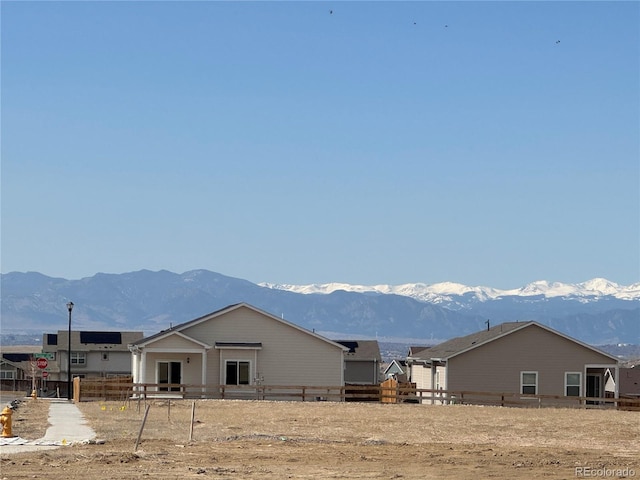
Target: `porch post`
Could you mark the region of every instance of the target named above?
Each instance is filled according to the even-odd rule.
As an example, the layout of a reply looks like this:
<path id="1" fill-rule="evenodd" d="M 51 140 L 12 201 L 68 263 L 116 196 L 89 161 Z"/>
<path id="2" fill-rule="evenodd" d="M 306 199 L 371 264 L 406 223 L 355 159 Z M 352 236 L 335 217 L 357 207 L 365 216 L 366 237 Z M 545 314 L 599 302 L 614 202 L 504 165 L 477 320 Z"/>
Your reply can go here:
<path id="1" fill-rule="evenodd" d="M 431 365 L 430 371 L 431 377 L 431 381 L 430 388 L 432 389 L 431 398 L 431 404 L 434 405 L 435 403 L 435 398 L 436 392 L 432 390 L 435 390 L 435 371 L 436 367 L 435 366 L 435 362 L 432 362 Z"/>
<path id="2" fill-rule="evenodd" d="M 206 390 L 207 368 L 207 350 L 203 348 L 202 357 L 202 375 L 201 382 L 203 386 L 202 389 L 202 396 L 205 397 L 206 395 Z"/>
<path id="3" fill-rule="evenodd" d="M 141 353 L 141 358 L 139 364 L 140 373 L 138 383 L 147 383 L 146 380 L 146 351 L 144 348 Z M 142 387 L 143 390 L 146 391 L 146 388 Z"/>
<path id="4" fill-rule="evenodd" d="M 133 383 L 137 383 L 137 379 L 139 378 L 138 363 L 138 353 L 132 351 L 131 360 L 132 358 L 131 366 L 131 370 L 133 379 Z"/>

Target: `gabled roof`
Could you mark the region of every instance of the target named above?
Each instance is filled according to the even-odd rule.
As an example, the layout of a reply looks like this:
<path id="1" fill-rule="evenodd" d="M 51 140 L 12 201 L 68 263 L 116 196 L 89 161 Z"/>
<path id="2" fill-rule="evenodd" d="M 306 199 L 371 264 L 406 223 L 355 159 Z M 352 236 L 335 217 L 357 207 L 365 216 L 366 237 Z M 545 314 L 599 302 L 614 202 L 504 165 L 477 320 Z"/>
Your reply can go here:
<path id="1" fill-rule="evenodd" d="M 387 374 L 391 369 L 395 367 L 398 370 L 404 373 L 406 373 L 406 367 L 407 363 L 406 360 L 399 360 L 393 359 L 389 364 L 384 370 L 384 374 Z"/>
<path id="2" fill-rule="evenodd" d="M 1 358 L 0 359 L 0 365 L 8 365 L 12 367 L 17 369 L 21 368 L 20 365 L 21 362 L 12 361 L 4 357 L 3 357 Z"/>
<path id="3" fill-rule="evenodd" d="M 129 348 L 143 347 L 148 344 L 177 333 L 179 333 L 186 329 L 221 316 L 234 310 L 242 308 L 247 308 L 278 322 L 317 338 L 345 351 L 349 349 L 341 345 L 311 331 L 287 321 L 269 313 L 259 309 L 249 304 L 242 302 L 243 303 L 233 304 L 213 312 L 162 331 L 158 333 L 131 343 Z M 185 334 L 180 335 L 187 337 Z"/>
<path id="4" fill-rule="evenodd" d="M 487 330 L 483 330 L 469 335 L 455 338 L 435 346 L 423 351 L 415 352 L 414 357 L 423 360 L 446 360 L 493 341 L 518 331 L 532 326 L 536 326 L 575 343 L 612 359 L 617 363 L 618 359 L 616 357 L 550 328 L 535 321 L 528 321 L 524 322 L 507 322 L 494 326 Z"/>
<path id="5" fill-rule="evenodd" d="M 336 340 L 335 342 L 342 345 L 348 349 L 345 359 L 352 360 L 375 360 L 379 362 L 381 361 L 381 356 L 378 342 L 375 340 Z"/>

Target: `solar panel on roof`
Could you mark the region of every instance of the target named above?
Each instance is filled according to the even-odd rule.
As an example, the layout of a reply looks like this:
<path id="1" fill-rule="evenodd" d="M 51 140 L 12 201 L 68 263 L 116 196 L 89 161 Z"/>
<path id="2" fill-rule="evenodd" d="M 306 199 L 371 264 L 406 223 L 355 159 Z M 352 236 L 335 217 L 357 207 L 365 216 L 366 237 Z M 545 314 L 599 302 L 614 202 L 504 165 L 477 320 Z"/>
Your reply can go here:
<path id="1" fill-rule="evenodd" d="M 13 362 L 17 362 L 28 361 L 30 360 L 30 355 L 25 353 L 4 353 L 3 356 L 6 360 Z"/>
<path id="2" fill-rule="evenodd" d="M 355 353 L 355 349 L 358 348 L 358 342 L 356 341 L 339 341 L 338 343 L 350 349 L 348 353 Z"/>
<path id="3" fill-rule="evenodd" d="M 80 343 L 86 344 L 90 343 L 95 344 L 122 344 L 121 332 L 108 332 L 86 331 L 80 331 Z"/>

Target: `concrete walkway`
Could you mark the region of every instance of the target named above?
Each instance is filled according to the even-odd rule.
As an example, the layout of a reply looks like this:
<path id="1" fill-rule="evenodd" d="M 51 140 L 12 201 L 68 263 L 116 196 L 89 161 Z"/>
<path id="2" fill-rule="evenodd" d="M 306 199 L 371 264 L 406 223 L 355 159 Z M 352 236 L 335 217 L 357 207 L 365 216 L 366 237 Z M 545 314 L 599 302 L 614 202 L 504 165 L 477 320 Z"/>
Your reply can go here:
<path id="1" fill-rule="evenodd" d="M 51 449 L 75 443 L 88 443 L 95 439 L 96 435 L 95 431 L 88 426 L 82 414 L 76 405 L 71 401 L 59 399 L 42 399 L 37 400 L 50 402 L 48 419 L 49 425 L 43 438 L 32 441 L 24 440 L 19 437 L 7 438 L 0 438 L 0 456 L 7 454 L 18 453 Z"/>

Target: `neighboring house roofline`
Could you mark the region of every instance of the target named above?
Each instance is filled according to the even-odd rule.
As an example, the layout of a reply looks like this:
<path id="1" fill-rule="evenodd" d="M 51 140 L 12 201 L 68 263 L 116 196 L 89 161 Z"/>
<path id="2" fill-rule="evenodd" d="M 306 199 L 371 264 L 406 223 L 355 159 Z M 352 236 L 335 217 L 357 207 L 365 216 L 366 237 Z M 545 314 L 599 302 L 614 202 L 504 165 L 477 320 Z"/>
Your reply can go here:
<path id="1" fill-rule="evenodd" d="M 333 341 L 347 348 L 347 356 L 344 358 L 348 360 L 367 361 L 375 361 L 381 363 L 382 359 L 380 353 L 379 344 L 377 340 L 335 340 Z"/>
<path id="2" fill-rule="evenodd" d="M 539 323 L 535 321 L 525 321 L 523 322 L 507 322 L 494 326 L 489 331 L 484 330 L 465 336 L 453 339 L 436 346 L 424 353 L 435 353 L 440 355 L 426 358 L 422 357 L 409 357 L 410 360 L 443 362 L 474 349 L 521 330 L 532 326 L 536 326 L 595 352 L 608 357 L 618 363 L 618 358 L 599 349 Z M 450 351 L 446 351 L 447 343 L 456 344 L 460 344 L 460 346 Z M 477 341 L 472 341 L 475 337 L 479 337 Z M 472 343 L 465 342 L 466 339 Z M 507 327 L 506 331 L 503 327 Z"/>
<path id="3" fill-rule="evenodd" d="M 5 358 L 0 358 L 0 364 L 5 364 L 17 369 L 23 368 L 19 365 L 19 362 L 14 362 Z"/>
<path id="4" fill-rule="evenodd" d="M 80 352 L 97 351 L 127 352 L 128 347 L 133 339 L 138 341 L 144 337 L 143 331 L 116 330 L 110 331 L 76 330 L 71 330 L 71 350 Z M 68 330 L 58 330 L 56 334 L 46 333 L 43 334 L 43 344 L 39 347 L 39 351 L 50 353 L 51 352 L 66 351 L 68 347 Z M 50 335 L 55 337 L 55 343 L 48 343 Z M 114 344 L 109 340 L 118 340 Z"/>
<path id="5" fill-rule="evenodd" d="M 402 371 L 405 372 L 405 368 L 399 360 L 393 359 L 388 365 L 385 369 L 384 371 L 385 375 L 393 366 L 394 365 Z"/>
<path id="6" fill-rule="evenodd" d="M 306 329 L 262 310 L 242 301 L 241 303 L 233 304 L 218 310 L 162 331 L 158 333 L 142 339 L 129 345 L 130 350 L 136 350 L 151 343 L 183 330 L 194 326 L 237 309 L 244 307 L 266 316 L 281 323 L 315 337 L 334 346 L 339 348 L 343 351 L 348 351 L 349 349 L 314 332 Z M 181 335 L 193 341 L 195 340 L 183 334 Z"/>

